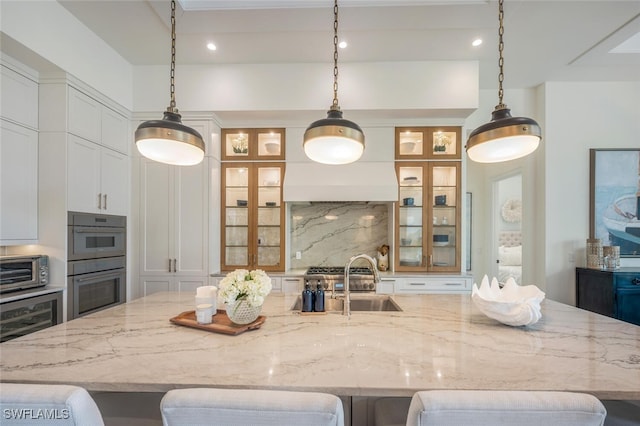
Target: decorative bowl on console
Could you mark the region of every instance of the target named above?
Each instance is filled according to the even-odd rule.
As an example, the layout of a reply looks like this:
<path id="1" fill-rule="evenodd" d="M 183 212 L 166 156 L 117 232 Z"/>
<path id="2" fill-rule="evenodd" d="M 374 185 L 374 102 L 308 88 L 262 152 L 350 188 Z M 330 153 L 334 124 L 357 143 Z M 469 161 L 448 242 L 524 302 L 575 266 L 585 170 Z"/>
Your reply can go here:
<path id="1" fill-rule="evenodd" d="M 476 283 L 473 284 L 472 293 L 472 299 L 474 303 L 482 313 L 491 318 L 499 321 L 507 325 L 515 326 L 530 325 L 535 324 L 541 317 L 541 303 L 546 294 L 534 285 L 522 286 L 517 285 L 514 279 L 510 277 L 501 289 L 495 276 L 490 283 L 485 274 L 479 289 Z"/>

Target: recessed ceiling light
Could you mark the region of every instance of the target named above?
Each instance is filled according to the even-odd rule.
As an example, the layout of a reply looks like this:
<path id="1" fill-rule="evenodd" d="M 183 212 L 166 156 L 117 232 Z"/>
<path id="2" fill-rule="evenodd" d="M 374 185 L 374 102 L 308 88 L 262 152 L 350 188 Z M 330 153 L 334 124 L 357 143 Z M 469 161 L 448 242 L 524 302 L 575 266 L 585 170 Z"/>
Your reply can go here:
<path id="1" fill-rule="evenodd" d="M 208 43 L 207 44 L 207 49 L 212 50 L 210 51 L 215 51 L 217 48 L 215 44 L 211 42 L 210 42 Z"/>
<path id="2" fill-rule="evenodd" d="M 347 47 L 348 45 L 346 41 L 342 41 L 340 42 L 339 42 L 338 46 L 343 49 Z"/>
<path id="3" fill-rule="evenodd" d="M 472 46 L 476 47 L 481 45 L 483 41 L 481 40 L 483 39 L 477 38 L 473 40 L 472 45 Z"/>

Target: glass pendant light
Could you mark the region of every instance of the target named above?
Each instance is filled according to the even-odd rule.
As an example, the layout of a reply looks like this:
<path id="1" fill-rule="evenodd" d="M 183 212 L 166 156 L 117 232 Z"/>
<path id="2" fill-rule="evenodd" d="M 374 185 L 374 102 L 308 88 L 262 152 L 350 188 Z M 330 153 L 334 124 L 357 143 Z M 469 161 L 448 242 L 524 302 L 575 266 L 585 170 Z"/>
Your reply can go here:
<path id="1" fill-rule="evenodd" d="M 173 165 L 194 165 L 200 163 L 204 156 L 205 146 L 202 136 L 195 130 L 183 124 L 175 102 L 175 41 L 176 37 L 175 30 L 175 0 L 171 0 L 171 35 L 172 39 L 171 50 L 170 95 L 170 103 L 161 120 L 152 120 L 141 123 L 135 133 L 136 146 L 142 155 L 152 160 Z"/>
<path id="2" fill-rule="evenodd" d="M 499 0 L 499 103 L 492 113 L 491 121 L 475 129 L 469 136 L 466 147 L 469 158 L 474 161 L 484 163 L 493 163 L 511 160 L 526 156 L 536 150 L 541 139 L 541 128 L 534 119 L 523 117 L 512 117 L 509 109 L 503 102 L 503 82 L 504 76 L 503 67 L 504 63 L 503 54 L 504 45 L 503 40 L 504 27 L 503 22 L 504 15 L 503 0 Z"/>
<path id="3" fill-rule="evenodd" d="M 359 159 L 364 151 L 364 134 L 361 128 L 355 123 L 343 118 L 343 114 L 338 104 L 337 94 L 338 86 L 338 34 L 338 7 L 337 0 L 334 0 L 334 67 L 333 102 L 327 114 L 327 118 L 314 121 L 305 131 L 303 142 L 303 147 L 306 155 L 312 160 L 320 163 L 337 165 L 351 163 Z"/>

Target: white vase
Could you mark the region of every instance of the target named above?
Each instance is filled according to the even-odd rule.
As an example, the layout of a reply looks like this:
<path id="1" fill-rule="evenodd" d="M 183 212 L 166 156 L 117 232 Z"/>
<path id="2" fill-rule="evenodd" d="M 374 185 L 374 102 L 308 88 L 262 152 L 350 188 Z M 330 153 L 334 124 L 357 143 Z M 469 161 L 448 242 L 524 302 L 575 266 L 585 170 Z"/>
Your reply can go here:
<path id="1" fill-rule="evenodd" d="M 251 323 L 257 319 L 261 311 L 262 306 L 253 307 L 245 300 L 240 300 L 232 303 L 228 303 L 226 307 L 227 315 L 232 322 L 236 324 L 243 325 Z"/>

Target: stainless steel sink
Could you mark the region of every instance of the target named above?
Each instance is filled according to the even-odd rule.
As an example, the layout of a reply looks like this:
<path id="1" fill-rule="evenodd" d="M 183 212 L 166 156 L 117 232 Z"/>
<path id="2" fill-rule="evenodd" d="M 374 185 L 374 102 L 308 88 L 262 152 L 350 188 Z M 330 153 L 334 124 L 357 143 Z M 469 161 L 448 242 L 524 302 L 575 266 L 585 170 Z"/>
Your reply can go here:
<path id="1" fill-rule="evenodd" d="M 397 312 L 402 310 L 398 304 L 389 295 L 355 295 L 351 294 L 351 311 L 365 311 L 369 312 L 384 311 L 388 312 L 393 311 Z M 344 302 L 342 298 L 334 298 L 326 297 L 325 302 L 325 310 L 328 312 L 342 312 L 343 310 Z M 295 302 L 291 308 L 294 311 L 300 311 L 302 304 L 302 297 L 298 296 Z"/>

